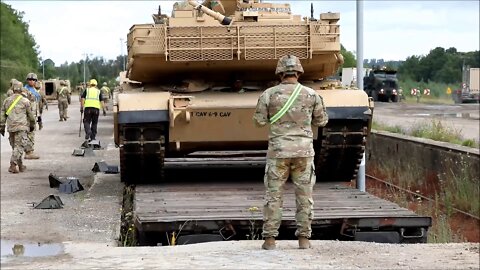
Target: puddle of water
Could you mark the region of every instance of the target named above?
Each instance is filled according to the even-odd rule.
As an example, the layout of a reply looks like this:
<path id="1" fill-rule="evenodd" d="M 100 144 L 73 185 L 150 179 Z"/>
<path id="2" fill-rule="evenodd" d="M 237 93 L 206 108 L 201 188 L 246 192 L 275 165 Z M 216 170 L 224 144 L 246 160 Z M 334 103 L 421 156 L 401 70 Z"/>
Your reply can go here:
<path id="1" fill-rule="evenodd" d="M 63 253 L 63 245 L 56 243 L 52 244 L 30 243 L 26 243 L 21 241 L 7 240 L 0 240 L 1 252 L 0 252 L 2 259 L 7 256 L 26 257 L 35 257 L 54 256 Z"/>

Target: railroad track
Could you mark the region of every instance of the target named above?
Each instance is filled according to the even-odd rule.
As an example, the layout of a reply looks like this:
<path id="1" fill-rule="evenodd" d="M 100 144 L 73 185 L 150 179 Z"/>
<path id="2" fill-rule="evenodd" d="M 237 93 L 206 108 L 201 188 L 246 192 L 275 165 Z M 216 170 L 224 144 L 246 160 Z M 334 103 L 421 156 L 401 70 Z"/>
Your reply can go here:
<path id="1" fill-rule="evenodd" d="M 432 202 L 436 201 L 433 199 L 409 190 L 384 180 L 378 178 L 374 176 L 366 174 L 366 177 L 370 179 L 384 184 L 394 188 L 405 193 L 407 193 L 414 196 L 419 197 L 425 200 Z M 464 215 L 477 220 L 480 221 L 480 217 L 474 215 L 454 207 L 452 207 L 452 211 L 453 210 Z M 439 204 L 443 207 L 446 207 L 446 205 L 440 202 Z"/>

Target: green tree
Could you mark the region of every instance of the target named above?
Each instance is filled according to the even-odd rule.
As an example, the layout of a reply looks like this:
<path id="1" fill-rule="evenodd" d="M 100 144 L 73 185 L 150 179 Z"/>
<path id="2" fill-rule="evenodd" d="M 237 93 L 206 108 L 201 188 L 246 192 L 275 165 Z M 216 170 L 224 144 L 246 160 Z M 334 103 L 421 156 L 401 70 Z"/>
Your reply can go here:
<path id="1" fill-rule="evenodd" d="M 23 21 L 23 12 L 17 12 L 16 10 L 12 9 L 10 5 L 0 2 L 0 87 L 0 91 L 4 92 L 8 89 L 10 79 L 15 78 L 23 82 L 27 73 L 38 70 L 39 65 L 38 54 L 38 47 L 33 37 L 29 32 L 29 27 L 27 23 Z"/>
<path id="2" fill-rule="evenodd" d="M 344 59 L 344 64 L 339 68 L 356 67 L 356 60 L 355 55 L 351 52 L 346 50 L 344 46 L 342 45 L 341 44 L 341 49 L 340 53 L 341 53 Z"/>

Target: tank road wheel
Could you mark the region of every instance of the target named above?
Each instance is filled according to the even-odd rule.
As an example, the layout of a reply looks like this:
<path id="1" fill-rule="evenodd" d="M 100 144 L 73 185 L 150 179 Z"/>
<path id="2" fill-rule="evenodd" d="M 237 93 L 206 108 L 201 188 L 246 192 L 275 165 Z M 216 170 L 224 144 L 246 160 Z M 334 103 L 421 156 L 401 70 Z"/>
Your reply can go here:
<path id="1" fill-rule="evenodd" d="M 317 182 L 347 182 L 356 179 L 358 169 L 362 159 L 365 148 L 365 130 L 366 124 L 362 121 L 349 122 L 342 121 L 329 123 L 323 130 L 323 136 L 314 142 Z"/>
<path id="2" fill-rule="evenodd" d="M 164 177 L 164 170 L 165 144 L 166 138 L 165 134 L 168 129 L 163 125 L 157 125 L 149 124 L 141 125 L 138 124 L 134 125 L 128 125 L 123 127 L 123 145 L 120 146 L 120 163 L 121 181 L 127 184 L 150 183 L 160 182 Z"/>

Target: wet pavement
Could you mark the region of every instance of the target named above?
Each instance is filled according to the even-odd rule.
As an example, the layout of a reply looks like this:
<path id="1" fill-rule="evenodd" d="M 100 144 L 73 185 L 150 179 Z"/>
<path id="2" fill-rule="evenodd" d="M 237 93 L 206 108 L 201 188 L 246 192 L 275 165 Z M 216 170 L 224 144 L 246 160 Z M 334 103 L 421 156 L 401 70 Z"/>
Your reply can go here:
<path id="1" fill-rule="evenodd" d="M 439 121 L 447 127 L 457 131 L 462 135 L 464 139 L 473 139 L 479 142 L 480 136 L 480 104 L 463 104 L 441 105 L 419 104 L 395 103 L 390 103 L 376 102 L 374 112 L 374 121 L 383 124 L 391 126 L 399 126 L 404 129 L 409 130 L 413 126 L 423 125 L 435 121 Z"/>

